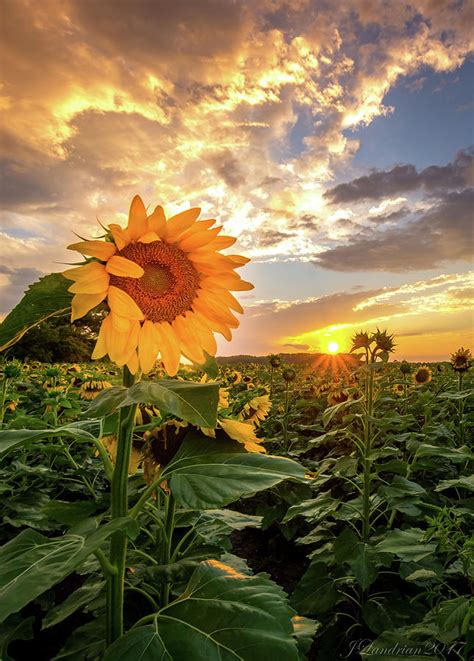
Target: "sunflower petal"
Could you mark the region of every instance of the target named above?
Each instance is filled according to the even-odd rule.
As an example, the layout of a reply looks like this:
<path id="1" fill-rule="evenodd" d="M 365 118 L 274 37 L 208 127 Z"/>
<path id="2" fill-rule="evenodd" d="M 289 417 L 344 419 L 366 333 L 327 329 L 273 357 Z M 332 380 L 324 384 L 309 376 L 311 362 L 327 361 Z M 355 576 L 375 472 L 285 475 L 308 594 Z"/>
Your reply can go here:
<path id="1" fill-rule="evenodd" d="M 111 274 L 122 277 L 141 278 L 144 274 L 144 269 L 139 264 L 119 255 L 113 255 L 106 265 L 106 271 Z"/>
<path id="2" fill-rule="evenodd" d="M 172 328 L 180 340 L 182 353 L 190 360 L 195 363 L 200 364 L 205 363 L 205 356 L 203 350 L 200 345 L 199 340 L 196 336 L 196 332 L 189 322 L 182 315 L 175 318 L 172 324 Z"/>
<path id="3" fill-rule="evenodd" d="M 126 292 L 112 285 L 109 287 L 108 294 L 108 304 L 112 311 L 116 314 L 127 319 L 142 320 L 144 319 L 144 315 L 136 303 Z"/>
<path id="4" fill-rule="evenodd" d="M 114 243 L 98 240 L 92 240 L 88 241 L 83 241 L 68 245 L 68 249 L 77 251 L 84 255 L 95 257 L 103 261 L 107 261 L 116 251 L 116 247 Z"/>
<path id="5" fill-rule="evenodd" d="M 135 375 L 137 372 L 139 368 L 139 363 L 137 353 L 135 349 L 127 363 L 127 367 L 131 373 L 131 374 Z"/>
<path id="6" fill-rule="evenodd" d="M 122 227 L 116 224 L 110 224 L 108 227 L 119 250 L 121 250 L 129 244 L 133 240 L 128 229 Z"/>
<path id="7" fill-rule="evenodd" d="M 167 239 L 171 241 L 177 239 L 179 235 L 188 229 L 197 219 L 200 213 L 200 208 L 191 208 L 177 214 L 168 219 L 167 224 Z"/>
<path id="8" fill-rule="evenodd" d="M 236 274 L 226 273 L 219 276 L 208 276 L 202 280 L 202 287 L 207 284 L 220 286 L 232 291 L 248 291 L 254 289 L 254 285 L 251 283 L 243 280 Z"/>
<path id="9" fill-rule="evenodd" d="M 216 353 L 217 349 L 217 343 L 212 331 L 202 318 L 201 320 L 198 314 L 189 311 L 184 315 L 188 326 L 192 329 L 204 351 L 213 357 Z"/>
<path id="10" fill-rule="evenodd" d="M 131 203 L 129 214 L 128 226 L 127 228 L 132 239 L 136 241 L 143 235 L 149 231 L 146 210 L 143 201 L 139 195 L 135 195 Z"/>
<path id="11" fill-rule="evenodd" d="M 106 343 L 109 356 L 112 361 L 118 364 L 123 364 L 126 356 L 129 355 L 129 348 L 127 344 L 131 328 L 131 321 L 127 319 L 122 319 L 117 322 L 117 321 L 113 312 L 109 316 L 111 323 L 107 326 L 106 335 Z"/>
<path id="12" fill-rule="evenodd" d="M 160 241 L 160 237 L 157 233 L 153 231 L 149 231 L 140 237 L 139 240 L 140 243 L 150 243 L 156 241 Z"/>
<path id="13" fill-rule="evenodd" d="M 158 353 L 157 336 L 153 322 L 146 320 L 141 327 L 138 340 L 138 354 L 140 366 L 142 370 L 145 374 L 151 370 L 155 362 Z"/>
<path id="14" fill-rule="evenodd" d="M 154 210 L 152 214 L 148 218 L 148 222 L 149 230 L 159 235 L 159 237 L 164 238 L 166 237 L 166 220 L 163 208 L 161 206 L 157 206 Z"/>
<path id="15" fill-rule="evenodd" d="M 177 242 L 177 246 L 182 250 L 186 252 L 193 251 L 204 246 L 217 236 L 221 229 L 220 227 L 210 229 L 191 233 L 184 237 L 182 235 Z"/>
<path id="16" fill-rule="evenodd" d="M 73 297 L 71 307 L 72 305 L 71 323 L 82 317 L 104 300 L 107 294 L 107 290 L 103 290 L 105 291 L 94 294 L 77 294 Z"/>
<path id="17" fill-rule="evenodd" d="M 138 320 L 132 320 L 131 322 L 127 322 L 130 326 L 126 343 L 126 347 L 119 361 L 117 361 L 117 365 L 121 367 L 129 362 L 129 361 L 132 356 L 133 352 L 137 353 L 136 352 L 141 325 Z M 116 318 L 116 315 L 113 316 Z"/>
<path id="18" fill-rule="evenodd" d="M 70 280 L 76 281 L 80 280 L 84 281 L 93 280 L 105 273 L 105 265 L 99 262 L 93 261 L 78 267 L 70 269 L 64 272 L 63 271 L 63 276 Z"/>
<path id="19" fill-rule="evenodd" d="M 100 328 L 97 341 L 91 357 L 93 360 L 101 358 L 106 355 L 107 351 L 106 337 L 107 331 L 107 327 L 110 323 L 109 317 L 106 317 L 103 321 Z"/>
<path id="20" fill-rule="evenodd" d="M 78 280 L 67 290 L 74 294 L 97 294 L 106 291 L 109 284 L 110 276 L 105 272 L 93 279 L 89 280 Z"/>
<path id="21" fill-rule="evenodd" d="M 163 322 L 155 324 L 155 331 L 157 335 L 158 342 L 158 346 L 165 369 L 169 376 L 174 376 L 176 373 L 179 367 L 181 353 L 179 341 L 171 326 L 168 322 Z"/>

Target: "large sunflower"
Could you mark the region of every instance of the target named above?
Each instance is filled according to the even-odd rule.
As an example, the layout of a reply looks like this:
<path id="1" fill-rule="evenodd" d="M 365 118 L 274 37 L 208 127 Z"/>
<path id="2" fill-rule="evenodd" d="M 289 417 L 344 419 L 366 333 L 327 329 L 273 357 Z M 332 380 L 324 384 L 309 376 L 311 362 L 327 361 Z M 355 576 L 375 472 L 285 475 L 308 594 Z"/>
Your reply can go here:
<path id="1" fill-rule="evenodd" d="M 219 236 L 222 227 L 213 227 L 215 220 L 197 220 L 201 209 L 189 209 L 166 220 L 162 207 L 158 206 L 148 216 L 142 198 L 135 196 L 131 203 L 128 225 L 125 229 L 115 224 L 109 225 L 105 240 L 82 241 L 68 246 L 88 258 L 85 264 L 64 273 L 74 283 L 68 290 L 74 294 L 72 305 L 72 320 L 78 319 L 106 299 L 110 312 L 102 323 L 92 358 L 97 359 L 107 355 L 119 366 L 126 365 L 133 374 L 140 368 L 146 373 L 151 370 L 159 351 L 167 373 L 172 377 L 178 371 L 181 354 L 196 363 L 205 362 L 204 351 L 213 356 L 217 350 L 213 332 L 221 333 L 227 340 L 231 340 L 231 330 L 240 324 L 233 312 L 243 313 L 243 309 L 230 291 L 252 290 L 253 285 L 241 279 L 234 271 L 250 260 L 242 256 L 221 254 L 220 250 L 230 247 L 237 239 L 227 236 Z"/>

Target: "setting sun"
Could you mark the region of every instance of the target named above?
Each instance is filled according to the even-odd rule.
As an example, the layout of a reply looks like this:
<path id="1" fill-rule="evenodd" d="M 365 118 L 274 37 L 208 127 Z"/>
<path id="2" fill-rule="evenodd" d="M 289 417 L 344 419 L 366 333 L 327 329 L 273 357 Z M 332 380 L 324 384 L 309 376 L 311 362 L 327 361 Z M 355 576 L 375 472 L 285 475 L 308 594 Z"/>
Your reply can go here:
<path id="1" fill-rule="evenodd" d="M 335 354 L 336 353 L 339 351 L 339 344 L 335 341 L 330 341 L 328 344 L 328 349 L 329 353 Z"/>

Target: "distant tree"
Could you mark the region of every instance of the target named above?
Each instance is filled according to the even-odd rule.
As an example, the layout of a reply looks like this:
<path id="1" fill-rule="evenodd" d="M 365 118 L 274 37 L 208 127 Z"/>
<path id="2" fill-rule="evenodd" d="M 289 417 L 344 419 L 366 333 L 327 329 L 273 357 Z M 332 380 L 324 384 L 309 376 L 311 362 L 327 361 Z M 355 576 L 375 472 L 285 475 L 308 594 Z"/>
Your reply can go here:
<path id="1" fill-rule="evenodd" d="M 81 362 L 89 360 L 97 337 L 101 322 L 104 316 L 104 311 L 92 311 L 72 324 L 68 316 L 54 317 L 45 321 L 29 330 L 22 339 L 10 348 L 7 354 L 9 358 L 36 360 L 43 362 Z"/>

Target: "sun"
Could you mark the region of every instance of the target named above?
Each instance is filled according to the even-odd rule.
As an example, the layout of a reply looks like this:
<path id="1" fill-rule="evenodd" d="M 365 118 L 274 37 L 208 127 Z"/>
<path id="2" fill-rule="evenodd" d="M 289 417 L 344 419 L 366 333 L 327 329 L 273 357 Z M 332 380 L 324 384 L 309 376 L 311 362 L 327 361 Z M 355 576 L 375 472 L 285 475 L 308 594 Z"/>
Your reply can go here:
<path id="1" fill-rule="evenodd" d="M 339 344 L 335 341 L 330 341 L 328 344 L 328 349 L 329 353 L 334 354 L 338 353 L 339 349 Z"/>

